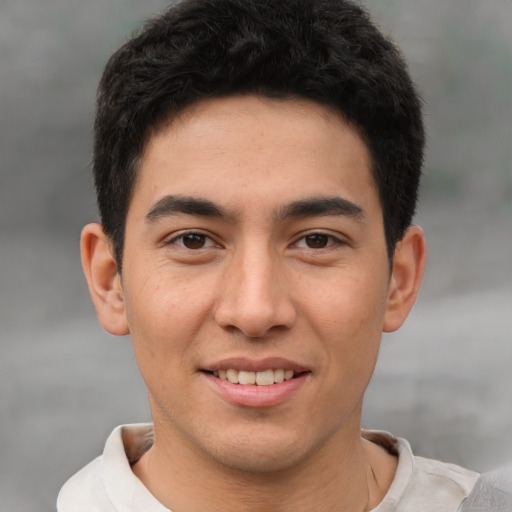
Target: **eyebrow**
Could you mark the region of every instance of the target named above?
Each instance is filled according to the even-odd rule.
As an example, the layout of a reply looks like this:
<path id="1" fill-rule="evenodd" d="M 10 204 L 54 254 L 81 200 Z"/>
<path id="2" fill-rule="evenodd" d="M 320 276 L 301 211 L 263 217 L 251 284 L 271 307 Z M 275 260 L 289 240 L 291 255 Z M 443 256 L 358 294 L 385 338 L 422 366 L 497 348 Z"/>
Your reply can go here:
<path id="1" fill-rule="evenodd" d="M 341 197 L 334 196 L 332 197 L 317 197 L 307 198 L 291 202 L 278 209 L 274 216 L 275 220 L 280 221 L 295 218 L 336 215 L 341 215 L 356 218 L 363 220 L 366 216 L 364 209 L 356 204 Z M 226 220 L 234 218 L 225 209 L 210 200 L 187 196 L 167 195 L 156 202 L 146 216 L 146 221 L 152 223 L 164 217 L 182 214 L 203 217 L 219 218 Z"/>
<path id="2" fill-rule="evenodd" d="M 185 196 L 179 196 L 167 195 L 155 203 L 146 216 L 147 222 L 153 222 L 163 217 L 182 214 L 205 217 L 212 217 L 226 219 L 230 217 L 224 209 L 211 201 L 205 199 Z"/>
<path id="3" fill-rule="evenodd" d="M 277 213 L 276 218 L 282 220 L 293 218 L 321 216 L 340 215 L 351 217 L 362 220 L 366 217 L 366 213 L 362 207 L 346 199 L 336 196 L 331 197 L 316 197 L 295 201 L 283 206 Z"/>

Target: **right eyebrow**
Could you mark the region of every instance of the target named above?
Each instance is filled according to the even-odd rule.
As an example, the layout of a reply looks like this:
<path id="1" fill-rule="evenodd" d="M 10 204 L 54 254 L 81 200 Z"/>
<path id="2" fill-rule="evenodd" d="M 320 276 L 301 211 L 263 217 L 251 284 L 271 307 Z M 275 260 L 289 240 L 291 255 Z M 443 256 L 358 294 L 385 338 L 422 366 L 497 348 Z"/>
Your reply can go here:
<path id="1" fill-rule="evenodd" d="M 223 208 L 209 200 L 188 196 L 181 196 L 167 195 L 156 202 L 149 211 L 146 216 L 146 221 L 150 223 L 167 216 L 183 214 L 204 217 L 214 217 L 223 219 L 227 219 L 231 217 Z"/>

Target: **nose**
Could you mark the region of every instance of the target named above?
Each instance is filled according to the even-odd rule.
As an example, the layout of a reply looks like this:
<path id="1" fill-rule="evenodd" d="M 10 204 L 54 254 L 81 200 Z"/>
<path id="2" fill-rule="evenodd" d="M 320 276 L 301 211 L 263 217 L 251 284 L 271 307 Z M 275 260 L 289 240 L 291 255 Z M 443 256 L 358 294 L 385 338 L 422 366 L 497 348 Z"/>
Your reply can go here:
<path id="1" fill-rule="evenodd" d="M 290 296 L 292 292 L 286 282 L 286 276 L 278 255 L 274 255 L 266 248 L 261 250 L 245 250 L 234 257 L 223 276 L 223 281 L 220 287 L 217 305 L 215 312 L 215 319 L 218 325 L 225 329 L 241 331 L 248 338 L 261 338 L 273 331 L 291 328 L 296 319 L 296 311 Z"/>

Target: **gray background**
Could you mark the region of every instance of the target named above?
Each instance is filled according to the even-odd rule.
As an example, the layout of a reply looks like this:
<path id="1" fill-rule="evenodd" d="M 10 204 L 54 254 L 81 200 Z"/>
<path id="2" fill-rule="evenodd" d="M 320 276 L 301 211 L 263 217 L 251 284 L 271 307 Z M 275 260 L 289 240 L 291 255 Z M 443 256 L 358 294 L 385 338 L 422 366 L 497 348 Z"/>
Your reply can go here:
<path id="1" fill-rule="evenodd" d="M 98 325 L 87 294 L 79 262 L 78 242 L 81 225 L 96 218 L 90 175 L 90 136 L 95 85 L 107 56 L 140 21 L 163 6 L 165 0 L 0 0 L 0 505 L 2 512 L 52 511 L 59 487 L 68 476 L 100 452 L 106 436 L 117 423 L 148 420 L 145 392 L 132 357 L 129 339 L 107 336 Z M 426 103 L 429 144 L 421 207 L 417 219 L 426 231 L 431 253 L 424 288 L 413 314 L 400 332 L 384 337 L 380 363 L 366 400 L 365 426 L 390 430 L 409 439 L 417 452 L 485 470 L 512 459 L 512 325 L 512 29 L 512 2 L 508 0 L 374 0 L 366 2 L 385 31 L 391 32 L 407 56 Z"/>

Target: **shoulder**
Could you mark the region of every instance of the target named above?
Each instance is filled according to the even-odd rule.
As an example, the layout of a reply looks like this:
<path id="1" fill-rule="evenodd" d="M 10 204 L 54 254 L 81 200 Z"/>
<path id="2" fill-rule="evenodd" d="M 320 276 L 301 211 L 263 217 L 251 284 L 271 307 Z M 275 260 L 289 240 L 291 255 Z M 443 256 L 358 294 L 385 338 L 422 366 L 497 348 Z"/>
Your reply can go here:
<path id="1" fill-rule="evenodd" d="M 440 510 L 449 505 L 451 506 L 455 505 L 454 511 L 472 490 L 480 474 L 457 465 L 416 456 L 410 481 L 407 490 L 407 497 L 404 501 L 412 503 L 421 502 L 425 503 L 425 499 L 431 504 L 432 510 Z"/>
<path id="2" fill-rule="evenodd" d="M 57 502 L 57 512 L 114 512 L 118 510 L 163 510 L 131 471 L 131 465 L 152 444 L 152 426 L 147 424 L 119 426 L 112 432 L 106 442 L 103 454 L 94 460 L 69 479 L 60 491 Z"/>
<path id="3" fill-rule="evenodd" d="M 115 510 L 108 499 L 101 473 L 101 461 L 102 457 L 98 457 L 70 478 L 62 488 L 58 496 L 57 503 L 57 508 L 58 512 L 94 512 L 98 511 L 105 512 L 114 512 Z"/>
<path id="4" fill-rule="evenodd" d="M 384 499 L 374 512 L 409 512 L 413 510 L 420 510 L 424 512 L 456 512 L 460 504 L 470 493 L 479 477 L 478 473 L 453 464 L 446 463 L 413 455 L 410 445 L 405 439 L 396 438 L 388 433 L 380 432 L 364 432 L 363 435 L 368 439 L 382 446 L 398 457 L 398 465 L 394 479 Z"/>
<path id="5" fill-rule="evenodd" d="M 508 512 L 512 511 L 512 466 L 501 468 L 482 474 L 468 497 L 463 502 L 458 512 L 484 511 L 493 512 Z"/>

